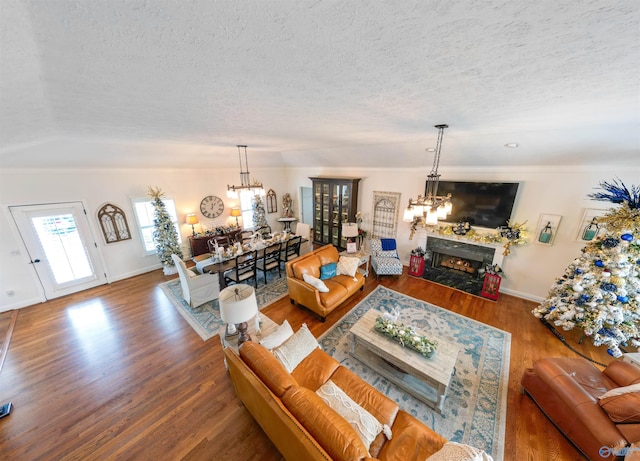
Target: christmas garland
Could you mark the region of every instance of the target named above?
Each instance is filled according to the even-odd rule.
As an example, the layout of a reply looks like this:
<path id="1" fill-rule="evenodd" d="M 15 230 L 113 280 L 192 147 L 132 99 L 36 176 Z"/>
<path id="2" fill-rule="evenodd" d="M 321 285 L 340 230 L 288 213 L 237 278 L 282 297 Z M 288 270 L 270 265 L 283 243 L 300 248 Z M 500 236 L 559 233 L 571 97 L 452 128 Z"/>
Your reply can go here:
<path id="1" fill-rule="evenodd" d="M 434 340 L 430 340 L 423 336 L 418 334 L 414 331 L 413 327 L 387 320 L 380 316 L 376 318 L 374 326 L 375 330 L 399 342 L 402 346 L 411 348 L 425 357 L 429 358 L 435 353 L 438 343 Z"/>
<path id="2" fill-rule="evenodd" d="M 514 245 L 518 246 L 527 244 L 528 238 L 528 233 L 525 227 L 526 221 L 522 223 L 515 223 L 511 225 L 504 226 L 492 232 L 482 233 L 477 232 L 475 229 L 471 228 L 464 234 L 453 232 L 457 229 L 453 226 L 437 226 L 430 231 L 440 235 L 450 237 L 454 237 L 460 240 L 467 240 L 478 243 L 489 244 L 503 244 L 504 250 L 503 255 L 510 255 L 510 247 Z"/>

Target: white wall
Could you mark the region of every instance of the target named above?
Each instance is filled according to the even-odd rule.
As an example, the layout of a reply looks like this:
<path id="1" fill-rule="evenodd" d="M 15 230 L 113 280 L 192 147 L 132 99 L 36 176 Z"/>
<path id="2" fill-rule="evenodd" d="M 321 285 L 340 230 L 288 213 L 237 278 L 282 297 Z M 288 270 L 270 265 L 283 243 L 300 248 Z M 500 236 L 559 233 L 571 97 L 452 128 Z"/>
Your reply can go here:
<path id="1" fill-rule="evenodd" d="M 240 184 L 238 169 L 225 170 L 107 170 L 28 170 L 0 171 L 0 298 L 0 312 L 45 301 L 33 268 L 8 209 L 9 206 L 74 201 L 82 201 L 86 204 L 93 233 L 105 263 L 107 278 L 110 282 L 140 274 L 161 267 L 157 256 L 144 254 L 131 204 L 130 197 L 146 197 L 148 186 L 159 187 L 165 194 L 175 199 L 180 222 L 184 222 L 187 213 L 196 213 L 200 221 L 207 221 L 214 225 L 235 224 L 235 218 L 229 217 L 230 207 L 239 205 L 238 201 L 226 198 L 226 183 Z M 107 245 L 104 241 L 95 212 L 106 202 L 114 203 L 125 211 L 133 237 L 132 240 Z M 286 173 L 281 170 L 252 169 L 252 177 L 261 180 L 267 189 L 273 188 L 278 198 L 278 213 L 266 215 L 273 230 L 280 230 L 282 225 L 276 221 L 282 211 L 282 196 L 286 191 Z M 225 203 L 224 214 L 213 222 L 205 218 L 199 212 L 200 202 L 206 195 L 218 195 Z M 188 238 L 191 234 L 191 225 L 181 224 L 179 229 L 187 255 Z M 196 231 L 200 231 L 200 225 L 196 225 Z"/>
<path id="2" fill-rule="evenodd" d="M 502 280 L 501 291 L 534 300 L 543 300 L 556 277 L 562 276 L 569 263 L 579 256 L 584 245 L 576 240 L 580 222 L 585 208 L 608 209 L 615 205 L 588 199 L 587 195 L 595 191 L 601 181 L 619 178 L 628 186 L 639 183 L 640 168 L 617 170 L 604 166 L 597 168 L 567 167 L 563 168 L 506 170 L 487 169 L 457 170 L 439 168 L 443 180 L 481 181 L 514 181 L 521 182 L 511 221 L 518 223 L 526 221 L 531 243 L 524 246 L 512 247 L 511 254 L 504 258 L 503 267 L 506 277 Z M 409 198 L 414 198 L 423 191 L 428 171 L 404 170 L 385 170 L 361 168 L 326 171 L 322 169 L 289 169 L 289 183 L 312 185 L 309 176 L 324 175 L 349 176 L 362 178 L 359 189 L 358 209 L 364 214 L 364 229 L 370 228 L 374 191 L 401 192 L 400 221 L 402 217 L 402 209 L 407 205 Z M 534 233 L 541 214 L 561 214 L 562 219 L 552 246 L 536 244 Z M 404 265 L 408 264 L 411 249 L 421 246 L 425 248 L 426 232 L 417 233 L 410 241 L 410 225 L 401 221 L 398 226 L 397 240 L 399 253 Z"/>
<path id="3" fill-rule="evenodd" d="M 0 301 L 0 311 L 32 305 L 44 300 L 28 257 L 8 211 L 8 206 L 65 201 L 85 201 L 91 216 L 90 222 L 106 265 L 108 280 L 114 281 L 161 267 L 156 256 L 143 256 L 129 197 L 145 195 L 149 185 L 158 187 L 176 200 L 180 221 L 188 213 L 195 212 L 200 220 L 199 203 L 206 195 L 217 195 L 225 201 L 224 217 L 237 202 L 226 199 L 226 183 L 239 183 L 238 169 L 223 170 L 28 170 L 0 171 Z M 443 180 L 520 181 L 521 185 L 513 215 L 514 222 L 526 221 L 532 235 L 541 213 L 563 215 L 553 247 L 531 243 L 526 246 L 513 248 L 511 254 L 505 258 L 503 266 L 506 275 L 501 291 L 536 300 L 544 298 L 555 277 L 562 275 L 567 265 L 578 256 L 583 245 L 575 240 L 584 208 L 607 209 L 614 205 L 589 200 L 586 196 L 602 181 L 618 177 L 627 185 L 638 184 L 640 168 L 619 171 L 603 166 L 596 169 L 571 168 L 538 170 L 529 169 L 502 171 L 478 169 L 471 171 L 439 169 Z M 253 168 L 252 176 L 262 181 L 267 189 L 274 189 L 278 198 L 278 213 L 266 215 L 274 231 L 282 226 L 275 220 L 280 216 L 282 195 L 287 191 L 292 195 L 295 214 L 299 216 L 299 186 L 311 186 L 310 175 L 361 177 L 358 204 L 365 217 L 364 228 L 370 228 L 373 191 L 401 192 L 401 207 L 423 190 L 428 171 L 416 170 L 344 169 L 298 168 L 285 170 Z M 130 241 L 105 245 L 94 212 L 106 202 L 115 203 L 126 212 L 134 238 Z M 409 240 L 409 225 L 400 221 L 397 236 L 399 252 L 404 263 L 408 262 L 410 249 L 425 245 L 425 235 L 420 233 Z M 185 242 L 192 228 L 184 223 L 179 229 Z M 231 223 L 236 221 L 229 217 L 221 220 Z"/>

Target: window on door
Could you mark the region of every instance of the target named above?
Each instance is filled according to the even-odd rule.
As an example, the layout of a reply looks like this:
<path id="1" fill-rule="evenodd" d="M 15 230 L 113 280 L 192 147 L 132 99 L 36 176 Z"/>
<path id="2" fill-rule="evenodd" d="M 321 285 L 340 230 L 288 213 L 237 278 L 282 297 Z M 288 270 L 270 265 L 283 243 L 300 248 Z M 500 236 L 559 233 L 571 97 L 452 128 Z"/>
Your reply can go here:
<path id="1" fill-rule="evenodd" d="M 93 275 L 93 270 L 85 247 L 80 235 L 73 215 L 69 213 L 52 216 L 34 217 L 31 220 L 34 229 L 41 243 L 47 259 L 50 263 L 55 280 L 58 285 L 86 278 Z"/>
<path id="2" fill-rule="evenodd" d="M 157 253 L 153 237 L 153 233 L 155 229 L 154 222 L 154 217 L 155 209 L 153 205 L 153 201 L 147 197 L 142 198 L 133 198 L 131 199 L 145 254 L 150 255 Z M 177 216 L 175 201 L 171 198 L 164 197 L 162 200 L 166 208 L 177 231 L 179 242 L 182 243 Z"/>

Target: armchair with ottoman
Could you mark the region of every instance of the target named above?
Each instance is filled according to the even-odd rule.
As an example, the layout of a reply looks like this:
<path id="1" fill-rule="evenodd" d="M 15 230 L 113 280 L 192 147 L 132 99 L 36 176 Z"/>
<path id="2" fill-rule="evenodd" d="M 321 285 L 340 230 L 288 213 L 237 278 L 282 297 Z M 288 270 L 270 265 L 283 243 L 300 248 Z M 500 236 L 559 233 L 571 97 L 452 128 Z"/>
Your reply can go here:
<path id="1" fill-rule="evenodd" d="M 631 459 L 623 457 L 631 451 L 628 447 L 632 444 L 640 445 L 640 367 L 628 362 L 614 361 L 601 371 L 586 359 L 578 358 L 546 358 L 535 361 L 532 368 L 526 370 L 521 381 L 524 391 L 530 396 L 543 412 L 574 445 L 590 460 L 610 459 L 614 460 Z"/>
<path id="2" fill-rule="evenodd" d="M 394 461 L 492 460 L 485 452 L 469 446 L 450 442 L 404 411 L 394 402 L 320 349 L 317 342 L 305 325 L 294 334 L 286 320 L 276 332 L 262 339 L 260 343 L 249 341 L 242 344 L 238 352 L 228 346 L 224 352 L 230 376 L 238 396 L 248 410 L 286 460 L 379 460 Z M 455 457 L 453 452 L 464 453 L 468 457 Z"/>
<path id="3" fill-rule="evenodd" d="M 403 271 L 403 265 L 397 254 L 396 243 L 395 239 L 371 239 L 371 265 L 378 279 L 380 275 L 401 275 Z"/>
<path id="4" fill-rule="evenodd" d="M 323 322 L 327 315 L 359 290 L 363 290 L 365 279 L 357 270 L 359 263 L 358 258 L 349 258 L 339 255 L 338 250 L 332 245 L 325 245 L 309 253 L 303 255 L 286 263 L 287 284 L 291 303 L 302 305 L 319 315 Z"/>

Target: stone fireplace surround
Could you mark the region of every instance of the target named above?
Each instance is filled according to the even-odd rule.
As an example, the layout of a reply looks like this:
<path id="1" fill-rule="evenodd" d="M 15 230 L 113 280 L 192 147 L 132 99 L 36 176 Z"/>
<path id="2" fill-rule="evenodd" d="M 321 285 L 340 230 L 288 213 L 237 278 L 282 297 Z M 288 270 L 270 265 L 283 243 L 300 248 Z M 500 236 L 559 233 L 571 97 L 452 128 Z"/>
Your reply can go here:
<path id="1" fill-rule="evenodd" d="M 427 234 L 426 241 L 425 270 L 422 278 L 446 285 L 480 296 L 483 280 L 481 276 L 484 272 L 478 269 L 484 269 L 487 265 L 501 265 L 504 257 L 501 250 L 502 245 L 489 244 L 467 241 L 463 238 L 443 236 L 439 234 Z"/>

